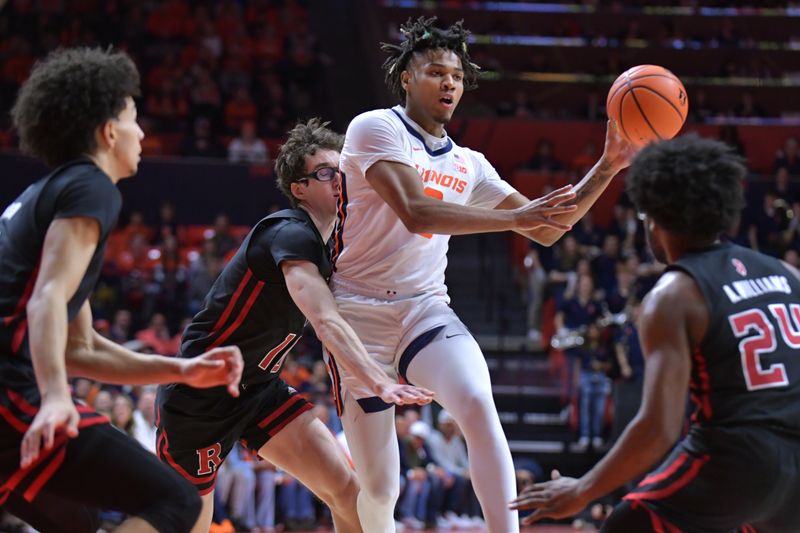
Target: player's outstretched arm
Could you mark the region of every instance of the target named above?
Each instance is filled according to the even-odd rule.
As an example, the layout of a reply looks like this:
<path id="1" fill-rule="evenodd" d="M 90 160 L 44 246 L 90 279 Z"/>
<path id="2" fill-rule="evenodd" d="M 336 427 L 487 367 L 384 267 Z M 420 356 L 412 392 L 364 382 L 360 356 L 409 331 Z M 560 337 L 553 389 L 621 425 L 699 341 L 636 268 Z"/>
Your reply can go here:
<path id="1" fill-rule="evenodd" d="M 555 215 L 553 219 L 570 227 L 580 220 L 602 194 L 610 183 L 613 177 L 629 165 L 636 152 L 635 148 L 618 133 L 616 125 L 609 121 L 607 126 L 604 152 L 600 159 L 579 183 L 574 187 L 577 209 L 570 212 Z M 518 233 L 543 245 L 550 246 L 559 240 L 567 230 L 551 226 L 543 226 L 528 230 L 514 230 Z M 495 208 L 501 210 L 516 209 L 526 205 L 529 201 L 522 193 L 515 192 L 505 199 Z"/>
<path id="2" fill-rule="evenodd" d="M 647 471 L 668 452 L 680 435 L 683 422 L 691 369 L 691 348 L 704 334 L 708 319 L 704 301 L 693 281 L 685 274 L 674 272 L 664 276 L 643 302 L 640 324 L 641 344 L 646 361 L 642 404 L 634 420 L 630 423 L 616 444 L 595 467 L 579 479 L 556 476 L 551 481 L 528 486 L 510 506 L 514 509 L 536 509 L 534 513 L 524 520 L 528 524 L 545 517 L 556 518 L 568 517 L 582 510 L 587 504 L 619 487 Z"/>
<path id="3" fill-rule="evenodd" d="M 31 358 L 42 400 L 40 408 L 22 441 L 21 454 L 21 465 L 26 466 L 36 459 L 43 443 L 45 450 L 53 447 L 55 433 L 63 430 L 69 438 L 77 436 L 79 416 L 70 396 L 64 355 L 67 342 L 68 321 L 67 304 L 71 296 L 76 292 L 96 249 L 101 229 L 96 220 L 86 217 L 71 217 L 54 220 L 50 225 L 45 237 L 39 271 L 26 311 L 28 323 L 28 335 Z"/>
<path id="4" fill-rule="evenodd" d="M 568 224 L 556 219 L 558 215 L 562 216 L 574 212 L 577 208 L 570 203 L 575 197 L 570 186 L 555 191 L 546 197 L 511 208 L 500 210 L 458 205 L 433 198 L 425 194 L 418 172 L 414 168 L 402 163 L 379 160 L 366 171 L 366 179 L 381 197 L 395 212 L 408 230 L 413 233 L 429 233 L 453 235 L 518 230 L 548 227 L 563 233 L 572 227 Z"/>
<path id="5" fill-rule="evenodd" d="M 243 364 L 240 349 L 235 346 L 220 347 L 193 358 L 179 358 L 133 352 L 93 331 L 91 310 L 87 301 L 69 327 L 69 336 L 66 354 L 67 367 L 71 374 L 90 378 L 104 383 L 137 385 L 145 384 L 185 383 L 198 389 L 225 385 L 232 396 L 238 396 Z"/>
<path id="6" fill-rule="evenodd" d="M 428 404 L 433 398 L 433 393 L 424 388 L 394 383 L 370 357 L 354 331 L 339 313 L 336 303 L 326 282 L 320 274 L 316 265 L 307 261 L 282 261 L 281 266 L 289 292 L 294 302 L 310 322 L 320 340 L 336 359 L 341 364 L 385 402 L 399 404 Z"/>

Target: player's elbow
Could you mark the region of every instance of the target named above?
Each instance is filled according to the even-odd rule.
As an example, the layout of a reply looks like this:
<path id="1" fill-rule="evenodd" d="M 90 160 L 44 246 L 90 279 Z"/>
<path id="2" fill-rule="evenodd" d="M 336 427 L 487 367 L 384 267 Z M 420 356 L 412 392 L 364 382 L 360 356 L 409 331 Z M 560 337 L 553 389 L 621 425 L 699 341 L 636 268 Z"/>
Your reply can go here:
<path id="1" fill-rule="evenodd" d="M 54 283 L 45 283 L 39 287 L 34 291 L 26 305 L 26 313 L 30 322 L 38 316 L 51 310 L 59 308 L 58 306 L 65 307 L 67 302 L 63 293 Z"/>
<path id="2" fill-rule="evenodd" d="M 564 233 L 560 231 L 551 228 L 542 227 L 538 231 L 534 231 L 534 235 L 530 237 L 541 246 L 550 247 L 560 240 Z"/>
<path id="3" fill-rule="evenodd" d="M 343 319 L 337 317 L 332 313 L 325 313 L 313 318 L 309 317 L 311 323 L 317 336 L 322 344 L 328 346 L 335 342 L 336 337 L 337 339 L 337 333 L 341 328 L 338 321 Z"/>
<path id="4" fill-rule="evenodd" d="M 432 216 L 424 202 L 410 203 L 402 209 L 398 210 L 398 216 L 403 224 L 410 233 L 433 233 L 434 221 Z"/>

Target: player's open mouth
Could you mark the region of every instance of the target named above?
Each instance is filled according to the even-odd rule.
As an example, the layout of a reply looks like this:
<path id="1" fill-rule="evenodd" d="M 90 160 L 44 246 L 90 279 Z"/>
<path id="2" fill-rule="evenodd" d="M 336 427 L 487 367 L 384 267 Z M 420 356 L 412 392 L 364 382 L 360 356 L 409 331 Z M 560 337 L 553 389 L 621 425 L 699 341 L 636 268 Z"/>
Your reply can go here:
<path id="1" fill-rule="evenodd" d="M 454 104 L 454 100 L 452 96 L 444 96 L 439 99 L 441 104 L 447 107 L 452 107 Z"/>

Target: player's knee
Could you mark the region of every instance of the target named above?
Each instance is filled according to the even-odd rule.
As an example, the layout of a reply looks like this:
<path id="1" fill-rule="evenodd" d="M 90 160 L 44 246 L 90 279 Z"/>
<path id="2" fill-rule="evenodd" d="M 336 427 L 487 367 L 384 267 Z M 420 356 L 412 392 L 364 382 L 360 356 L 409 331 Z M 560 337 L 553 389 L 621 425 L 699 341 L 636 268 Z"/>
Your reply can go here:
<path id="1" fill-rule="evenodd" d="M 354 472 L 343 478 L 340 483 L 333 487 L 329 494 L 322 498 L 329 506 L 334 511 L 338 513 L 345 513 L 350 510 L 355 510 L 357 505 L 357 500 L 359 492 L 359 484 Z"/>
<path id="2" fill-rule="evenodd" d="M 459 399 L 459 403 L 457 409 L 453 409 L 453 415 L 460 427 L 464 428 L 473 425 L 484 428 L 483 424 L 490 422 L 492 418 L 497 416 L 493 403 L 491 392 L 485 392 L 481 390 L 464 391 L 464 397 Z"/>
<path id="3" fill-rule="evenodd" d="M 142 515 L 149 522 L 161 533 L 185 533 L 191 531 L 199 518 L 202 508 L 202 501 L 195 488 L 179 478 L 175 483 L 165 483 L 164 487 L 169 489 L 164 491 L 152 506 Z"/>
<path id="4" fill-rule="evenodd" d="M 371 505 L 386 507 L 393 507 L 399 496 L 399 487 L 397 483 L 388 483 L 383 480 L 362 480 L 360 487 L 360 498 L 368 500 Z"/>

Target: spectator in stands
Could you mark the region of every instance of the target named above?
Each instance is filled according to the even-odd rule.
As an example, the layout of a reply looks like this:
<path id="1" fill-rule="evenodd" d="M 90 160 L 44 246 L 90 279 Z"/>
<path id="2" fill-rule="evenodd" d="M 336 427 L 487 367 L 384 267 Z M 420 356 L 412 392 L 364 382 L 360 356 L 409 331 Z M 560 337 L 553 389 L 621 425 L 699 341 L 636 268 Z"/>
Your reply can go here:
<path id="1" fill-rule="evenodd" d="M 543 172 L 559 172 L 563 170 L 565 165 L 553 156 L 553 148 L 552 141 L 546 138 L 539 139 L 535 153 L 528 163 L 528 168 L 532 170 Z"/>
<path id="2" fill-rule="evenodd" d="M 399 503 L 399 514 L 403 523 L 411 529 L 422 529 L 427 526 L 435 526 L 437 503 L 441 502 L 443 494 L 442 484 L 426 442 L 430 434 L 430 426 L 424 422 L 418 420 L 410 424 L 407 438 L 400 449 L 401 461 L 406 467 L 405 473 L 407 481 L 407 486 L 402 499 Z"/>
<path id="3" fill-rule="evenodd" d="M 785 167 L 790 175 L 795 176 L 800 176 L 800 151 L 798 151 L 798 140 L 794 137 L 788 137 L 785 142 L 784 147 L 777 152 L 774 164 L 775 171 L 782 167 Z"/>
<path id="4" fill-rule="evenodd" d="M 433 430 L 427 442 L 434 462 L 453 477 L 453 484 L 445 493 L 442 515 L 446 524 L 453 528 L 486 527 L 479 515 L 479 507 L 472 507 L 468 509 L 467 501 L 476 500 L 470 482 L 469 463 L 465 444 L 461 436 L 460 430 L 453 418 L 446 410 L 441 410 L 437 416 L 438 430 Z"/>
<path id="5" fill-rule="evenodd" d="M 619 238 L 614 234 L 607 234 L 603 241 L 603 246 L 600 254 L 591 260 L 591 267 L 593 276 L 596 281 L 597 288 L 601 290 L 607 295 L 612 293 L 615 289 L 617 278 L 616 274 L 617 264 L 621 257 Z"/>
<path id="6" fill-rule="evenodd" d="M 110 339 L 119 344 L 123 344 L 132 339 L 133 335 L 131 330 L 132 324 L 132 316 L 130 311 L 126 309 L 119 309 L 114 313 L 114 317 L 110 329 Z"/>
<path id="7" fill-rule="evenodd" d="M 125 433 L 130 437 L 134 437 L 133 401 L 127 394 L 121 393 L 115 397 L 113 401 L 111 421 L 113 425 Z"/>
<path id="8" fill-rule="evenodd" d="M 295 479 L 284 472 L 280 479 L 281 483 L 280 492 L 278 496 L 278 503 L 281 509 L 285 524 L 287 530 L 293 531 L 313 529 L 315 522 L 314 497 L 312 493 L 303 485 Z"/>
<path id="9" fill-rule="evenodd" d="M 565 293 L 563 302 L 559 305 L 554 320 L 554 325 L 559 336 L 564 336 L 571 332 L 576 332 L 584 335 L 589 326 L 595 322 L 600 315 L 600 305 L 594 298 L 594 283 L 591 274 L 578 275 L 577 287 L 574 294 Z M 566 372 L 567 382 L 572 388 L 573 393 L 577 390 L 578 374 L 573 372 L 576 360 L 579 360 L 579 353 L 575 347 L 564 350 L 567 357 Z"/>
<path id="10" fill-rule="evenodd" d="M 538 248 L 531 246 L 523 261 L 523 266 L 525 270 L 525 297 L 527 308 L 527 315 L 528 337 L 533 343 L 537 344 L 541 343 L 542 316 L 542 309 L 547 281 L 547 273 L 543 267 L 539 257 Z"/>
<path id="11" fill-rule="evenodd" d="M 225 150 L 211 130 L 211 123 L 208 118 L 201 116 L 194 120 L 193 134 L 189 135 L 183 140 L 180 150 L 180 155 L 191 157 L 220 158 L 225 157 Z"/>
<path id="12" fill-rule="evenodd" d="M 228 254 L 237 249 L 239 241 L 233 234 L 231 230 L 229 217 L 225 213 L 220 213 L 215 218 L 213 228 L 213 233 L 209 240 L 214 244 L 216 255 L 221 258 L 225 258 Z"/>
<path id="13" fill-rule="evenodd" d="M 216 492 L 222 502 L 226 504 L 231 520 L 236 527 L 236 531 L 249 531 L 255 526 L 255 500 L 256 478 L 252 459 L 249 455 L 249 451 L 237 442 L 225 460 L 219 468 L 216 483 Z"/>
<path id="14" fill-rule="evenodd" d="M 628 321 L 619 331 L 614 342 L 614 353 L 619 374 L 618 378 L 614 385 L 614 413 L 611 437 L 612 443 L 617 440 L 627 425 L 635 416 L 641 403 L 644 371 L 644 362 L 637 328 L 641 307 L 641 302 L 633 297 L 627 309 Z"/>
<path id="15" fill-rule="evenodd" d="M 112 412 L 114 401 L 112 393 L 106 389 L 100 389 L 95 396 L 93 407 L 98 413 L 103 415 L 110 419 L 112 418 Z"/>
<path id="16" fill-rule="evenodd" d="M 601 247 L 605 236 L 605 231 L 594 224 L 594 219 L 591 211 L 588 211 L 574 227 L 571 233 L 575 238 L 583 255 L 592 256 L 596 254 Z"/>
<path id="17" fill-rule="evenodd" d="M 746 157 L 745 147 L 739 136 L 739 131 L 737 125 L 728 124 L 724 124 L 720 126 L 719 135 L 719 139 L 733 148 L 736 153 L 743 157 Z"/>
<path id="18" fill-rule="evenodd" d="M 734 111 L 734 116 L 745 118 L 757 118 L 764 117 L 766 114 L 761 106 L 756 101 L 754 96 L 751 92 L 747 91 L 742 93 L 740 101 Z"/>
<path id="19" fill-rule="evenodd" d="M 92 402 L 88 399 L 92 389 L 93 382 L 87 378 L 78 377 L 73 380 L 72 387 L 72 397 L 78 400 L 81 400 L 90 405 Z"/>
<path id="20" fill-rule="evenodd" d="M 611 355 L 602 336 L 600 328 L 594 324 L 589 324 L 586 335 L 586 343 L 577 350 L 578 356 L 575 362 L 579 376 L 580 398 L 580 409 L 579 438 L 574 448 L 576 452 L 585 452 L 588 448 L 590 442 L 595 451 L 601 451 L 604 445 L 602 433 L 606 402 L 611 391 L 611 382 L 607 375 L 611 367 Z"/>
<path id="21" fill-rule="evenodd" d="M 202 309 L 205 298 L 214 282 L 217 278 L 222 270 L 223 266 L 223 260 L 217 256 L 215 242 L 208 240 L 203 243 L 201 250 L 191 261 L 188 270 L 187 308 L 188 314 L 193 316 Z"/>
<path id="22" fill-rule="evenodd" d="M 778 198 L 786 202 L 790 206 L 799 201 L 800 201 L 800 191 L 797 184 L 792 182 L 788 168 L 785 166 L 779 166 L 775 173 L 775 180 L 772 187 L 777 197 Z"/>
<path id="23" fill-rule="evenodd" d="M 257 117 L 257 109 L 246 87 L 237 87 L 234 93 L 234 97 L 225 105 L 224 114 L 225 125 L 229 133 L 241 130 L 242 124 L 248 121 L 253 122 Z"/>
<path id="24" fill-rule="evenodd" d="M 173 324 L 182 317 L 184 310 L 184 296 L 186 291 L 188 274 L 178 244 L 177 236 L 167 235 L 159 249 L 155 251 L 160 254 L 152 269 L 153 291 L 155 298 L 155 308 L 166 314 L 169 320 Z"/>
<path id="25" fill-rule="evenodd" d="M 751 217 L 748 233 L 750 248 L 775 257 L 780 257 L 783 252 L 782 232 L 786 230 L 787 224 L 787 212 L 782 208 L 778 198 L 773 190 L 767 190 L 764 195 L 760 206 L 756 207 L 755 212 Z"/>
<path id="26" fill-rule="evenodd" d="M 151 243 L 155 246 L 161 246 L 165 239 L 170 236 L 178 238 L 178 225 L 176 219 L 176 212 L 175 205 L 167 199 L 160 205 L 158 213 L 158 219 Z"/>
<path id="27" fill-rule="evenodd" d="M 153 91 L 148 97 L 146 103 L 146 109 L 149 116 L 157 120 L 159 129 L 163 131 L 174 131 L 183 123 L 189 112 L 189 105 L 187 100 L 180 89 L 175 87 L 175 82 L 169 78 L 165 78 L 160 84 L 157 91 Z"/>
<path id="28" fill-rule="evenodd" d="M 132 416 L 134 424 L 133 429 L 133 437 L 144 447 L 155 454 L 156 452 L 156 427 L 155 422 L 156 416 L 155 407 L 156 391 L 150 387 L 144 387 L 140 393 L 137 402 L 137 407 Z"/>
<path id="29" fill-rule="evenodd" d="M 236 162 L 256 164 L 268 164 L 269 160 L 269 155 L 265 143 L 257 137 L 256 130 L 256 123 L 252 120 L 247 120 L 242 123 L 241 128 L 240 136 L 232 140 L 228 147 L 228 160 L 232 162 Z"/>
<path id="30" fill-rule="evenodd" d="M 579 262 L 583 257 L 574 234 L 568 233 L 554 247 L 554 261 L 551 269 L 548 274 L 548 281 L 553 291 L 557 301 L 560 302 L 571 278 L 574 278 Z"/>
<path id="31" fill-rule="evenodd" d="M 150 347 L 157 353 L 172 356 L 176 355 L 180 348 L 180 334 L 172 335 L 169 331 L 165 315 L 161 313 L 154 313 L 151 318 L 148 327 L 137 332 L 134 336 L 137 340 Z"/>
<path id="32" fill-rule="evenodd" d="M 276 492 L 277 473 L 275 466 L 263 459 L 257 458 L 253 466 L 256 477 L 257 492 L 255 516 L 255 524 L 257 529 L 260 529 L 261 533 L 271 533 L 275 531 Z"/>
<path id="33" fill-rule="evenodd" d="M 689 110 L 689 116 L 692 121 L 700 122 L 704 122 L 712 117 L 716 116 L 717 112 L 708 101 L 707 93 L 703 89 L 699 89 L 694 94 L 690 100 L 691 104 Z"/>

